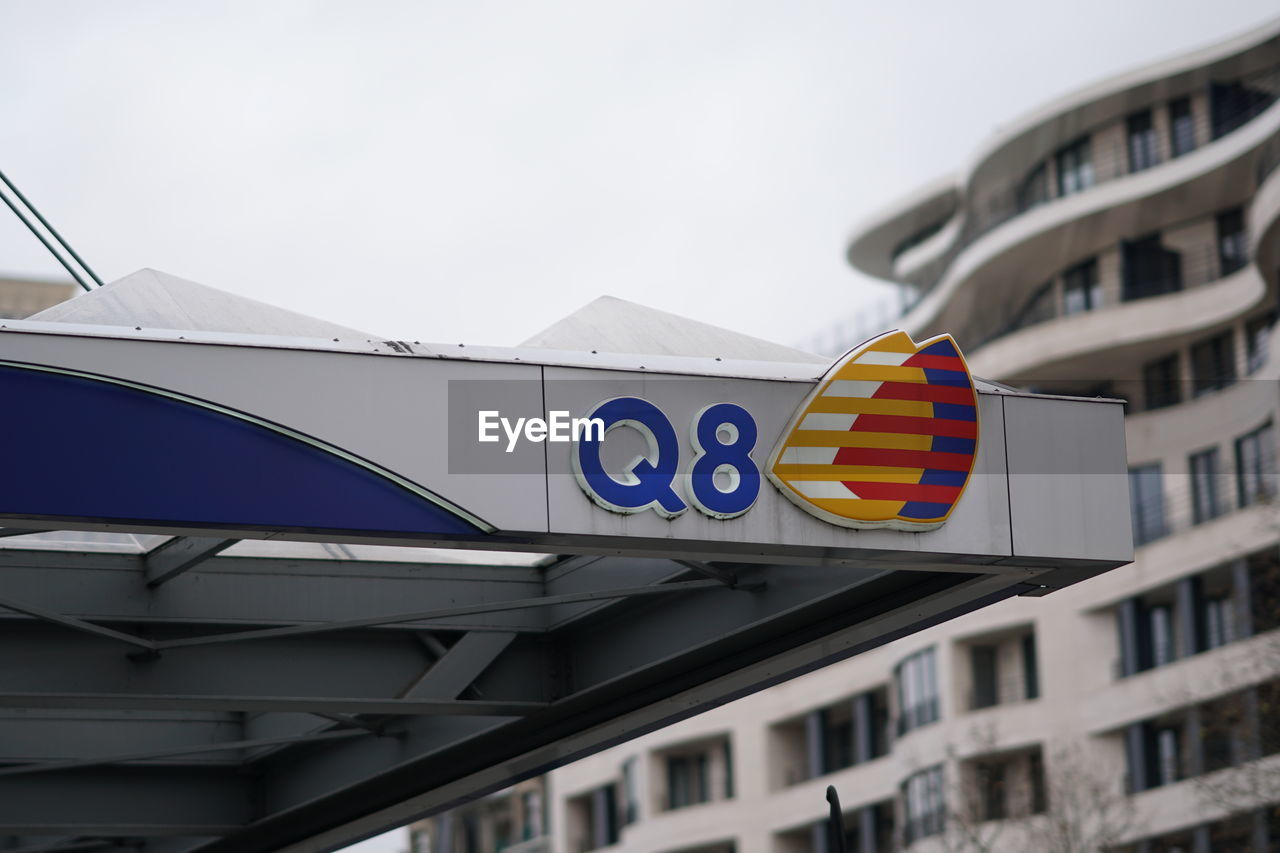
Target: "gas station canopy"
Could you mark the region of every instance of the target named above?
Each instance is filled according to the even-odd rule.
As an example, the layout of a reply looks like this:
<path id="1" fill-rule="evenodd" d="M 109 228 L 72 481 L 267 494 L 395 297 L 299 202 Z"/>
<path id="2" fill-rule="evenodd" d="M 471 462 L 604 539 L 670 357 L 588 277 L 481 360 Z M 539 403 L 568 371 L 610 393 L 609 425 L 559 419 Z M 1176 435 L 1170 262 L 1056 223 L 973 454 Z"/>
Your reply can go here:
<path id="1" fill-rule="evenodd" d="M 0 504 L 0 833 L 22 850 L 92 850 L 126 842 L 143 851 L 328 851 L 1008 596 L 1041 595 L 1130 561 L 1132 554 L 1121 403 L 1032 395 L 970 378 L 949 337 L 916 343 L 902 334 L 881 336 L 837 363 L 617 300 L 600 300 L 515 350 L 385 340 L 145 270 L 24 321 L 0 320 L 0 363 L 7 458 Z"/>

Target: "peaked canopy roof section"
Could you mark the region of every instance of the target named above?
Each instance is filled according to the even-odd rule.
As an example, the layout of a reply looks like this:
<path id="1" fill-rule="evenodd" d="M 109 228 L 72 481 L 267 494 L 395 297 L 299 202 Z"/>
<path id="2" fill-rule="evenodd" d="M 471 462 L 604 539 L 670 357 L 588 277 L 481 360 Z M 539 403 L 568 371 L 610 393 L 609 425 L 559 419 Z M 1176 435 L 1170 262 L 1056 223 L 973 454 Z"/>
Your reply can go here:
<path id="1" fill-rule="evenodd" d="M 82 294 L 31 316 L 28 320 L 73 324 L 135 327 L 189 331 L 223 332 L 305 338 L 369 339 L 372 335 L 203 285 L 153 269 L 142 269 L 97 289 Z"/>
<path id="2" fill-rule="evenodd" d="M 602 296 L 525 341 L 524 346 L 554 349 L 698 357 L 813 364 L 830 363 L 827 358 L 610 296 Z"/>

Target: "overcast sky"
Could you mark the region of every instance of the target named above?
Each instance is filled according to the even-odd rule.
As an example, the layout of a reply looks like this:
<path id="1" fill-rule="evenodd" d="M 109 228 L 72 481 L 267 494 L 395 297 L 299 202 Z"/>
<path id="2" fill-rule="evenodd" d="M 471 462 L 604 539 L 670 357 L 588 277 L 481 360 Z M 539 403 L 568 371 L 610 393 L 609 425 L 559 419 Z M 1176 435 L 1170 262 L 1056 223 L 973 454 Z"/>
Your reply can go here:
<path id="1" fill-rule="evenodd" d="M 993 129 L 1046 99 L 1125 68 L 1244 30 L 1275 11 L 1274 0 L 1037 3 L 695 2 L 192 2 L 0 2 L 0 170 L 5 170 L 108 281 L 146 266 L 389 337 L 513 345 L 600 294 L 612 294 L 775 340 L 796 341 L 881 291 L 844 264 L 844 242 L 855 222 L 921 183 L 957 168 Z M 0 219 L 0 273 L 57 276 L 60 270 L 7 211 Z"/>
<path id="2" fill-rule="evenodd" d="M 881 292 L 843 261 L 845 239 L 857 221 L 930 179 L 959 168 L 992 130 L 1052 97 L 1124 69 L 1246 30 L 1276 12 L 1275 0 L 898 3 L 716 0 L 539 2 L 80 2 L 0 0 L 0 166 L 108 281 L 146 266 L 388 337 L 513 345 L 599 295 L 610 294 L 783 342 L 797 341 Z M 8 213 L 0 217 L 0 274 L 58 277 L 59 268 Z"/>

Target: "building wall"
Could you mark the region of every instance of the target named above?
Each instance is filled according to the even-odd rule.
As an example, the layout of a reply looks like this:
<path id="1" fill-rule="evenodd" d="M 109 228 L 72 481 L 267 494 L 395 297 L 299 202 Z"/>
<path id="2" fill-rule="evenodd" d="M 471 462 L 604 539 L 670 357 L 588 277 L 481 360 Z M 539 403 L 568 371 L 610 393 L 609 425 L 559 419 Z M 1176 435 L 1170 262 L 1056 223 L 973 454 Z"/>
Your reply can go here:
<path id="1" fill-rule="evenodd" d="M 21 319 L 73 297 L 79 290 L 75 284 L 0 277 L 0 318 Z"/>

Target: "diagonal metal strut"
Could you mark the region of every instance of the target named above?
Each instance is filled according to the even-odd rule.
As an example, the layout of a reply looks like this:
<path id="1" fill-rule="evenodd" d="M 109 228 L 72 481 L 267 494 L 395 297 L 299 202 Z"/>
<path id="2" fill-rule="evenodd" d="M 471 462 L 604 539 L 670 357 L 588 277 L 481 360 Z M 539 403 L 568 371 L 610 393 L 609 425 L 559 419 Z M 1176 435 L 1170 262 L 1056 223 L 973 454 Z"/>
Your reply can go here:
<path id="1" fill-rule="evenodd" d="M 314 624 L 305 624 L 201 636 L 156 642 L 153 647 L 158 651 L 178 648 L 311 634 L 408 622 L 416 622 L 460 616 L 592 601 L 669 594 L 709 588 L 725 589 L 719 580 L 695 580 L 640 587 L 622 588 L 492 602 L 408 613 L 404 613 Z"/>

